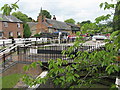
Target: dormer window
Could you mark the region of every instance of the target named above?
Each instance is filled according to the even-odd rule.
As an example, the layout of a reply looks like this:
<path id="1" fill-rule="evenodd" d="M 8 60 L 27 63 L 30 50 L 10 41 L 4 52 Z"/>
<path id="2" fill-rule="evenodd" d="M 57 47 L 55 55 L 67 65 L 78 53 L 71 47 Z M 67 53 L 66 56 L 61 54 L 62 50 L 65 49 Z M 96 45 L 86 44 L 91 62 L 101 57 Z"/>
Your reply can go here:
<path id="1" fill-rule="evenodd" d="M 8 27 L 8 23 L 7 22 L 3 22 L 4 26 L 4 27 Z"/>
<path id="2" fill-rule="evenodd" d="M 20 28 L 20 23 L 17 23 L 17 27 Z"/>

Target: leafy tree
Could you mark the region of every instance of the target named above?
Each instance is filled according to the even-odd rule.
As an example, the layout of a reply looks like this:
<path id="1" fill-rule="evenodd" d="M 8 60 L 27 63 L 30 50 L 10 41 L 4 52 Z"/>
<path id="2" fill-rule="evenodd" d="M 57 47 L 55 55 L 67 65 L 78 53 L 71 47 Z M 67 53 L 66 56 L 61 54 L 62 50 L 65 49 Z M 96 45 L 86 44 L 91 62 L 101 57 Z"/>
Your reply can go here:
<path id="1" fill-rule="evenodd" d="M 23 12 L 17 11 L 19 12 L 13 12 L 12 15 L 24 22 L 30 22 L 34 20 L 32 18 L 27 16 L 28 15 L 21 13 Z"/>
<path id="2" fill-rule="evenodd" d="M 82 21 L 81 24 L 80 22 L 81 26 L 87 23 L 88 24 L 93 23 L 89 20 L 85 21 Z"/>
<path id="3" fill-rule="evenodd" d="M 28 38 L 32 35 L 31 34 L 30 28 L 28 24 L 24 24 L 24 30 L 23 34 L 24 38 Z"/>
<path id="4" fill-rule="evenodd" d="M 80 26 L 81 26 L 80 22 L 77 22 L 77 25 Z"/>
<path id="5" fill-rule="evenodd" d="M 109 27 L 113 27 L 113 21 L 107 21 L 106 25 Z"/>
<path id="6" fill-rule="evenodd" d="M 51 15 L 50 12 L 46 11 L 48 10 L 42 10 L 42 8 L 39 14 L 40 15 L 45 16 L 47 18 L 51 19 Z"/>
<path id="7" fill-rule="evenodd" d="M 118 53 L 118 51 L 120 48 L 120 42 L 119 44 L 120 36 L 120 30 L 117 31 L 112 33 L 110 40 L 107 40 L 107 45 L 106 43 L 105 48 L 107 49 L 103 50 L 94 51 L 90 53 L 86 51 L 79 51 L 75 54 L 72 54 L 72 53 L 75 49 L 76 48 L 80 48 L 85 41 L 83 41 L 82 36 L 81 38 L 79 31 L 77 34 L 78 38 L 77 36 L 76 41 L 73 46 L 69 48 L 65 51 L 63 51 L 63 54 L 67 54 L 68 57 L 74 59 L 73 61 L 74 62 L 70 64 L 69 65 L 67 60 L 63 60 L 59 59 L 55 60 L 49 60 L 48 65 L 48 70 L 49 72 L 45 78 L 40 78 L 34 79 L 26 75 L 23 78 L 24 81 L 31 86 L 36 84 L 37 83 L 42 84 L 40 83 L 44 83 L 49 79 L 51 79 L 54 84 L 61 87 L 66 88 L 75 88 L 86 87 L 90 87 L 94 84 L 101 81 L 102 78 L 103 80 L 103 77 L 108 77 L 112 75 L 116 75 L 116 73 L 120 72 L 120 68 L 117 63 L 116 61 Z M 36 63 L 35 62 L 30 65 L 25 67 L 26 70 L 30 68 L 28 67 L 35 67 L 37 63 L 41 66 L 45 67 L 44 66 L 41 61 Z M 100 21 L 108 19 L 108 16 L 103 16 L 101 17 L 96 19 L 96 23 L 94 23 L 95 25 L 99 23 Z M 105 5 L 104 9 L 110 9 L 110 5 L 107 3 L 105 3 Z M 113 41 L 113 43 L 109 43 L 108 41 Z M 83 32 L 81 33 L 85 33 L 87 32 Z M 102 3 L 101 7 L 103 5 Z M 91 24 L 91 25 L 95 26 L 92 24 Z"/>
<path id="8" fill-rule="evenodd" d="M 98 24 L 98 26 L 101 32 L 104 32 L 104 34 L 107 33 L 112 33 L 113 31 L 113 22 L 111 21 L 107 21 L 105 24 L 101 23 Z"/>
<path id="9" fill-rule="evenodd" d="M 98 25 L 97 27 L 96 23 L 86 23 L 82 25 L 81 30 L 85 30 L 83 31 L 88 30 L 94 30 L 98 29 Z"/>
<path id="10" fill-rule="evenodd" d="M 75 20 L 71 18 L 72 19 L 68 19 L 63 22 L 74 24 L 75 24 Z"/>
<path id="11" fill-rule="evenodd" d="M 119 30 L 120 30 L 120 1 L 118 1 L 116 6 L 115 11 L 113 22 L 113 27 L 114 31 Z"/>
<path id="12" fill-rule="evenodd" d="M 13 11 L 11 10 L 17 10 L 19 8 L 17 4 L 17 3 L 19 0 L 13 4 L 9 5 L 10 4 L 6 4 L 2 7 L 1 8 L 0 10 L 3 11 L 3 15 L 11 15 L 9 14 Z"/>

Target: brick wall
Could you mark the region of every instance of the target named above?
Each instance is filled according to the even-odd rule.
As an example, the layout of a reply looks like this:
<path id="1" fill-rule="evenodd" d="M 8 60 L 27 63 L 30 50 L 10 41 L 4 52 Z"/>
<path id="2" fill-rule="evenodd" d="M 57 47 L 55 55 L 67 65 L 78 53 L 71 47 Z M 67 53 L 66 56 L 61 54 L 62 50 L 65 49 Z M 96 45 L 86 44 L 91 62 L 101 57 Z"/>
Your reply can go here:
<path id="1" fill-rule="evenodd" d="M 9 38 L 9 32 L 13 32 L 13 37 L 16 38 L 17 38 L 18 34 L 17 36 L 17 32 L 21 32 L 20 33 L 23 38 L 23 24 L 20 23 L 20 27 L 17 27 L 17 23 L 14 23 L 8 22 L 8 27 L 5 27 L 3 23 L 2 26 L 2 30 L 4 30 L 3 35 L 4 37 Z"/>
<path id="2" fill-rule="evenodd" d="M 36 26 L 36 30 L 37 28 L 36 33 L 43 32 L 49 32 L 48 28 L 43 24 L 44 21 L 45 24 L 45 19 L 42 23 L 42 17 L 43 16 L 39 16 L 38 19 L 38 24 Z"/>
<path id="3" fill-rule="evenodd" d="M 0 22 L 0 30 L 2 30 L 2 22 Z"/>

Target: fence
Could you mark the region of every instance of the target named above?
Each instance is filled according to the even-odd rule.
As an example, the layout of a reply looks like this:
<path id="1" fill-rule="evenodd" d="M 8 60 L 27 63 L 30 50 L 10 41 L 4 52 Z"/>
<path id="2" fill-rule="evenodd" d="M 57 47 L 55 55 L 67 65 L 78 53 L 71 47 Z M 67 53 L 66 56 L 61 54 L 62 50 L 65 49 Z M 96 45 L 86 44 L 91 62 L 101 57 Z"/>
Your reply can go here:
<path id="1" fill-rule="evenodd" d="M 51 59 L 56 60 L 58 58 L 63 59 L 61 60 L 66 60 L 70 63 L 74 62 L 73 61 L 73 58 L 67 57 L 67 56 L 65 53 L 63 56 L 62 51 L 65 50 L 69 50 L 67 49 L 71 46 L 73 46 L 73 44 L 65 44 L 67 43 L 59 44 L 35 44 L 34 42 L 34 46 L 28 45 L 29 43 L 27 44 L 23 44 L 25 45 L 19 46 L 19 45 L 12 49 L 9 49 L 11 50 L 7 53 L 3 53 L 0 57 L 0 64 L 1 68 L 0 66 L 1 70 L 2 70 L 11 65 L 14 65 L 14 63 L 30 63 L 38 61 L 43 61 L 41 62 L 46 63 Z M 96 50 L 99 50 L 104 49 L 104 45 L 97 44 L 93 45 L 89 44 L 80 44 L 80 47 L 79 47 L 75 49 L 74 50 L 71 54 L 76 54 L 77 51 L 85 51 L 92 52 Z M 36 45 L 38 46 L 35 46 Z"/>
<path id="2" fill-rule="evenodd" d="M 14 65 L 17 61 L 18 60 L 17 55 L 15 52 L 15 51 L 12 50 L 8 53 L 6 53 L 0 56 L 0 73 L 4 72 L 3 71 L 4 69 L 4 71 L 8 69 L 10 66 Z"/>
<path id="3" fill-rule="evenodd" d="M 74 60 L 69 57 L 66 57 L 68 56 L 64 54 L 63 56 L 62 51 L 64 50 L 68 50 L 69 47 L 73 45 L 74 44 L 49 44 L 47 45 L 32 46 L 24 47 L 19 47 L 19 62 L 27 62 L 25 63 L 30 62 L 41 61 L 45 63 L 49 61 L 50 59 L 54 59 L 54 60 L 58 58 L 62 59 L 63 60 L 68 60 L 70 64 Z M 104 46 L 102 45 L 92 45 L 94 46 L 87 44 L 79 44 L 82 45 L 78 48 L 74 49 L 74 51 L 70 54 L 76 54 L 78 50 L 79 51 L 85 51 L 92 52 L 92 51 L 104 49 Z"/>
<path id="4" fill-rule="evenodd" d="M 64 50 L 68 48 L 68 47 L 61 45 L 41 45 L 39 46 L 33 46 L 23 47 L 19 47 L 19 62 L 29 62 L 42 61 L 44 63 L 48 62 L 48 60 L 52 59 L 56 60 L 54 59 L 60 58 L 64 60 L 68 59 L 67 58 L 65 54 L 64 56 L 62 53 L 62 50 Z"/>

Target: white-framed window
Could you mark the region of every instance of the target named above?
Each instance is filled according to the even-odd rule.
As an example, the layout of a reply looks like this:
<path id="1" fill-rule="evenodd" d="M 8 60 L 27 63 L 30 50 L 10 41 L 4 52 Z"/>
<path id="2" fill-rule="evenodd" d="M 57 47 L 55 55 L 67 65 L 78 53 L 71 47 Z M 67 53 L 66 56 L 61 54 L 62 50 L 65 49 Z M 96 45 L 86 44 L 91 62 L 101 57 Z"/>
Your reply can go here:
<path id="1" fill-rule="evenodd" d="M 17 36 L 20 36 L 22 34 L 19 32 L 17 32 Z"/>
<path id="2" fill-rule="evenodd" d="M 9 32 L 9 36 L 13 36 L 13 32 Z"/>
<path id="3" fill-rule="evenodd" d="M 17 23 L 17 27 L 20 28 L 20 23 Z"/>
<path id="4" fill-rule="evenodd" d="M 8 23 L 7 22 L 3 22 L 4 26 L 4 27 L 8 27 Z"/>

